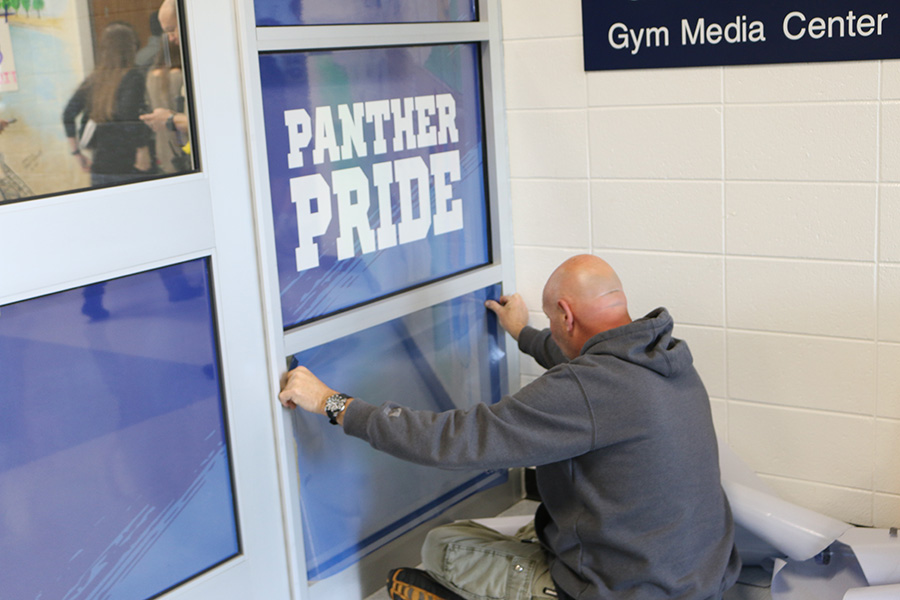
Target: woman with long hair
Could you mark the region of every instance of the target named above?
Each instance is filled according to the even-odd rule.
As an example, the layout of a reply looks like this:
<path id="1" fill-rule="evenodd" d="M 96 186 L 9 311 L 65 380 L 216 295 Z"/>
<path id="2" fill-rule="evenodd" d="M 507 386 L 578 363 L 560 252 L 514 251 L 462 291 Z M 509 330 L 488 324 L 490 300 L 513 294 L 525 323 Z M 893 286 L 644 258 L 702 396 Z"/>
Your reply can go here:
<path id="1" fill-rule="evenodd" d="M 152 166 L 150 147 L 153 141 L 152 132 L 138 117 L 147 111 L 145 76 L 135 65 L 135 56 L 139 46 L 138 37 L 131 25 L 123 22 L 113 22 L 103 30 L 95 68 L 79 87 L 69 101 L 63 113 L 63 121 L 72 154 L 79 162 L 82 169 L 91 173 L 91 186 L 104 186 L 137 180 L 149 174 Z M 76 116 L 82 114 L 82 126 L 77 138 Z M 82 152 L 83 147 L 91 150 L 91 157 Z"/>

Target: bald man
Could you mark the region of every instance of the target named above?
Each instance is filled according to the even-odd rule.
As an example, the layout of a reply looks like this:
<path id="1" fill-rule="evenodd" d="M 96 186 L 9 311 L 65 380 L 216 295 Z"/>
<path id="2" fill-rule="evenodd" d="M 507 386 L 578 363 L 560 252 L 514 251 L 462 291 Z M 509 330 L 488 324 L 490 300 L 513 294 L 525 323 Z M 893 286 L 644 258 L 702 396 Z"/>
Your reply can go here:
<path id="1" fill-rule="evenodd" d="M 712 600 L 721 598 L 737 579 L 741 564 L 735 548 L 732 516 L 720 483 L 717 450 L 708 397 L 685 342 L 672 336 L 673 320 L 663 307 L 632 321 L 623 287 L 613 268 L 597 256 L 580 255 L 567 260 L 552 273 L 543 291 L 542 306 L 551 326 L 542 332 L 528 326 L 528 308 L 517 293 L 486 304 L 522 349 L 548 370 L 535 381 L 494 404 L 436 414 L 389 404 L 379 408 L 339 394 L 301 366 L 286 375 L 280 399 L 284 405 L 329 415 L 345 432 L 399 458 L 440 467 L 475 467 L 489 469 L 534 466 L 541 500 L 533 524 L 513 536 L 504 536 L 471 522 L 450 524 L 431 531 L 421 552 L 425 571 L 401 568 L 392 572 L 388 587 L 393 600 L 440 599 Z"/>
<path id="2" fill-rule="evenodd" d="M 184 135 L 188 134 L 190 123 L 188 115 L 183 111 L 177 111 L 166 108 L 157 107 L 152 112 L 140 116 L 141 120 L 149 127 L 158 133 L 167 129 Z M 158 10 L 157 15 L 160 25 L 168 40 L 180 47 L 181 43 L 178 21 L 178 9 L 176 0 L 164 0 Z M 181 91 L 181 97 L 185 98 L 185 90 Z"/>

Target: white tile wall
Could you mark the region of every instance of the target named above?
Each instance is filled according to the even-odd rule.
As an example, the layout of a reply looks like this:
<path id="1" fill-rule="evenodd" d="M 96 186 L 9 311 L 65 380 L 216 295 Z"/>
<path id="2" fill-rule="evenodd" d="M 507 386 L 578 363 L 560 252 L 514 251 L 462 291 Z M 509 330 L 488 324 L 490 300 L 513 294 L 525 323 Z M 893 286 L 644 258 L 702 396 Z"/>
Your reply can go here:
<path id="1" fill-rule="evenodd" d="M 580 1 L 502 0 L 518 287 L 531 307 L 532 325 L 541 326 L 540 295 L 546 277 L 565 257 L 588 251 L 608 259 L 619 272 L 628 291 L 632 317 L 664 304 L 677 320 L 676 334 L 687 339 L 710 394 L 716 430 L 788 499 L 845 520 L 884 527 L 900 522 L 900 60 L 582 73 Z M 523 383 L 540 375 L 540 366 L 523 360 Z"/>
<path id="2" fill-rule="evenodd" d="M 554 180 L 516 179 L 511 182 L 513 228 L 515 244 L 520 245 L 554 246 L 570 248 L 579 248 L 588 251 L 591 241 L 591 212 L 589 186 L 589 180 Z"/>
<path id="3" fill-rule="evenodd" d="M 884 185 L 880 187 L 879 243 L 880 261 L 900 262 L 900 186 L 892 185 Z"/>
<path id="4" fill-rule="evenodd" d="M 877 422 L 876 430 L 876 443 L 875 478 L 874 485 L 876 491 L 900 494 L 900 420 L 892 420 L 884 419 Z"/>
<path id="5" fill-rule="evenodd" d="M 722 68 L 699 68 L 690 70 L 664 69 L 645 71 L 633 71 L 629 70 L 600 72 L 594 72 L 587 75 L 589 105 L 594 107 L 605 106 L 636 106 L 677 104 L 697 104 L 720 103 L 722 99 Z"/>
<path id="6" fill-rule="evenodd" d="M 786 500 L 855 525 L 866 526 L 873 526 L 873 493 L 869 491 L 847 488 L 770 476 L 762 476 L 763 480 L 771 486 L 779 495 Z"/>
<path id="7" fill-rule="evenodd" d="M 882 61 L 882 86 L 881 97 L 886 100 L 891 99 L 900 99 L 900 60 L 891 60 L 887 61 Z"/>
<path id="8" fill-rule="evenodd" d="M 721 182 L 667 181 L 613 181 L 598 179 L 592 182 L 590 191 L 593 240 L 594 249 L 610 248 L 705 253 L 721 253 L 723 245 L 722 210 L 723 191 Z"/>
<path id="9" fill-rule="evenodd" d="M 683 107 L 590 109 L 589 117 L 590 156 L 591 174 L 594 178 L 693 179 L 720 179 L 722 174 L 721 153 L 721 109 L 716 106 L 689 106 Z"/>
<path id="10" fill-rule="evenodd" d="M 730 331 L 728 335 L 728 356 L 727 360 L 728 392 L 730 398 L 762 403 L 873 416 L 875 411 L 876 361 L 874 344 L 843 339 L 737 331 Z"/>
<path id="11" fill-rule="evenodd" d="M 900 496 L 881 494 L 875 494 L 874 507 L 874 521 L 873 526 L 883 528 L 895 527 L 900 526 Z"/>
<path id="12" fill-rule="evenodd" d="M 890 341 L 900 342 L 900 265 L 884 265 L 879 268 L 878 287 L 878 330 L 880 339 Z"/>
<path id="13" fill-rule="evenodd" d="M 505 61 L 507 105 L 508 110 L 555 107 L 560 108 L 584 108 L 587 91 L 584 73 L 582 44 L 580 38 L 570 37 L 521 41 L 510 41 L 505 43 Z"/>
<path id="14" fill-rule="evenodd" d="M 872 490 L 875 459 L 875 422 L 872 418 L 841 415 L 825 412 L 786 408 L 731 401 L 729 405 L 729 444 L 756 472 L 800 480 L 868 490 Z"/>
<path id="15" fill-rule="evenodd" d="M 727 178 L 737 180 L 822 181 L 874 181 L 877 171 L 877 138 L 878 106 L 874 103 L 822 104 L 728 105 L 725 111 L 725 168 Z"/>
<path id="16" fill-rule="evenodd" d="M 581 12 L 581 5 L 580 0 L 556 0 L 552 6 L 552 10 L 548 10 L 547 0 L 502 0 L 502 14 L 503 34 L 504 40 L 512 40 L 524 38 L 531 38 L 538 39 L 565 36 L 575 36 L 580 39 L 582 33 Z"/>
<path id="17" fill-rule="evenodd" d="M 789 103 L 842 100 L 877 100 L 879 92 L 879 62 L 867 62 L 818 63 L 802 64 L 759 65 L 736 67 L 725 69 L 725 101 L 732 103 Z"/>
<path id="18" fill-rule="evenodd" d="M 724 329 L 720 328 L 700 327 L 681 324 L 677 324 L 674 331 L 674 335 L 686 341 L 691 351 L 697 370 L 701 376 L 708 393 L 712 397 L 724 398 L 728 396 L 726 361 L 726 334 Z"/>
<path id="19" fill-rule="evenodd" d="M 607 250 L 598 253 L 617 271 L 627 292 L 631 317 L 637 318 L 660 306 L 666 306 L 677 323 L 695 325 L 720 326 L 724 325 L 723 286 L 723 261 L 721 256 L 709 255 L 663 254 L 626 252 Z"/>
<path id="20" fill-rule="evenodd" d="M 880 177 L 883 182 L 900 182 L 900 102 L 884 102 L 881 108 L 881 149 L 881 170 Z"/>
<path id="21" fill-rule="evenodd" d="M 727 440 L 727 416 L 728 404 L 726 400 L 713 397 L 711 397 L 710 400 L 714 427 L 718 438 L 725 440 Z"/>
<path id="22" fill-rule="evenodd" d="M 528 247 L 517 247 L 515 269 L 517 290 L 521 295 L 532 313 L 542 313 L 542 293 L 544 285 L 552 272 L 560 263 L 574 255 L 585 252 L 582 248 L 574 250 L 558 248 Z M 532 321 L 535 326 L 544 324 L 535 322 L 541 317 L 533 317 Z"/>
<path id="23" fill-rule="evenodd" d="M 552 111 L 510 111 L 507 115 L 511 178 L 588 178 L 587 137 L 587 110 L 556 110 Z"/>
<path id="24" fill-rule="evenodd" d="M 870 184 L 775 183 L 767 182 L 729 182 L 726 187 L 726 227 L 727 253 L 737 255 L 813 258 L 844 260 L 874 260 L 877 215 L 876 210 L 876 185 Z"/>
<path id="25" fill-rule="evenodd" d="M 900 419 L 900 344 L 878 344 L 878 383 L 877 416 L 895 419 Z"/>
<path id="26" fill-rule="evenodd" d="M 875 297 L 873 287 L 875 269 L 871 263 L 817 262 L 794 260 L 776 260 L 734 257 L 728 259 L 726 282 L 728 298 L 727 311 L 729 326 L 744 329 L 764 330 L 858 338 L 873 339 L 875 332 Z"/>

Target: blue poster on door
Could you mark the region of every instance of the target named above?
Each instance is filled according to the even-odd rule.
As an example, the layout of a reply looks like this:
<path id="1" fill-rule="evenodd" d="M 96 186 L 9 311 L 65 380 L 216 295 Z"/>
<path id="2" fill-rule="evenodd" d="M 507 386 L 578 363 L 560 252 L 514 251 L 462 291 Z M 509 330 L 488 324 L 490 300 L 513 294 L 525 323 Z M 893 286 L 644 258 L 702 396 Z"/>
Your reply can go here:
<path id="1" fill-rule="evenodd" d="M 465 44 L 262 54 L 260 62 L 267 153 L 283 323 L 287 328 L 489 263 L 490 259 L 485 180 L 482 107 L 478 45 Z"/>
<path id="2" fill-rule="evenodd" d="M 241 553 L 213 301 L 207 259 L 199 259 L 0 307 L 0 597 L 7 599 L 153 598 Z"/>
<path id="3" fill-rule="evenodd" d="M 255 0 L 254 4 L 257 26 L 326 25 L 390 23 L 475 21 L 477 17 L 475 0 L 343 0 L 339 2 L 332 0 Z"/>

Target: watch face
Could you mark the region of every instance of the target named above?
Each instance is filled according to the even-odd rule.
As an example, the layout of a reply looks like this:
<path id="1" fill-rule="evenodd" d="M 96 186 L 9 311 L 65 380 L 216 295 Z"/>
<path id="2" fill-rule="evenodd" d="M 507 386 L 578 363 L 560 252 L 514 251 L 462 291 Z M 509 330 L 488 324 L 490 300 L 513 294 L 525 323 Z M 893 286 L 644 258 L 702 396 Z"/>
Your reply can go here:
<path id="1" fill-rule="evenodd" d="M 341 394 L 337 395 L 333 395 L 326 400 L 325 410 L 331 417 L 333 413 L 341 411 L 344 407 L 346 402 L 347 396 Z"/>

